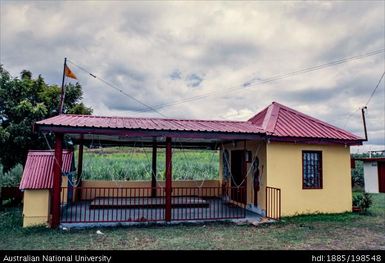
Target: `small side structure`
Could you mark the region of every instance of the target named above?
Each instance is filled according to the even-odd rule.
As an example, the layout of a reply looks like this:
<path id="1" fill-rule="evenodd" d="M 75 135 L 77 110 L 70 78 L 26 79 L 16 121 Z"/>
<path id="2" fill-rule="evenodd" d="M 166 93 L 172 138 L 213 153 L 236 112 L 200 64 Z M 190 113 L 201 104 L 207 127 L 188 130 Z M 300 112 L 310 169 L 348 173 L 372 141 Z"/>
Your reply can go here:
<path id="1" fill-rule="evenodd" d="M 29 151 L 22 178 L 19 188 L 24 192 L 23 221 L 23 227 L 38 225 L 46 225 L 50 223 L 50 217 L 51 197 L 53 185 L 54 151 L 46 150 L 48 151 Z M 73 170 L 73 151 L 63 151 L 63 161 L 62 172 L 65 174 Z M 62 176 L 62 186 L 67 188 L 68 180 L 68 176 Z M 67 193 L 63 196 L 67 197 Z"/>
<path id="2" fill-rule="evenodd" d="M 365 192 L 370 193 L 385 193 L 385 157 L 381 157 L 379 158 L 357 158 L 354 160 L 359 161 L 363 161 L 364 174 L 364 178 Z"/>

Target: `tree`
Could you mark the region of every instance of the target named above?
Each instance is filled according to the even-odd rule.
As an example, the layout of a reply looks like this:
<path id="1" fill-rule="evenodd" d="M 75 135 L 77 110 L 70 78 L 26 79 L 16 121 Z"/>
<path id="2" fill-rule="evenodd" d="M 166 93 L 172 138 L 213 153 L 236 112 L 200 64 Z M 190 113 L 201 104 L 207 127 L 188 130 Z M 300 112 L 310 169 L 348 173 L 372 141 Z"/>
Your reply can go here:
<path id="1" fill-rule="evenodd" d="M 0 161 L 6 172 L 15 165 L 19 163 L 24 164 L 29 149 L 48 149 L 46 138 L 40 132 L 34 131 L 33 126 L 37 121 L 57 115 L 58 111 L 61 89 L 56 85 L 47 85 L 40 74 L 36 79 L 32 79 L 32 73 L 26 70 L 21 71 L 20 78 L 12 77 L 0 64 Z M 64 113 L 80 114 L 84 114 L 88 115 L 92 113 L 92 109 L 86 106 L 81 102 L 83 93 L 81 85 L 77 83 L 75 84 L 67 84 L 63 110 Z M 52 146 L 52 135 L 47 138 Z"/>

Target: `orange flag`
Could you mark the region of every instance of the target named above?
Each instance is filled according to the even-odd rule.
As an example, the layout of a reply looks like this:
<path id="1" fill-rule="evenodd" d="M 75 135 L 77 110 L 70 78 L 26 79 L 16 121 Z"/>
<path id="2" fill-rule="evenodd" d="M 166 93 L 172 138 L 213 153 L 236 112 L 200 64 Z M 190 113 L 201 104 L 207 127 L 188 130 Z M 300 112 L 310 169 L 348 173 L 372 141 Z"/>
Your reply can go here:
<path id="1" fill-rule="evenodd" d="M 67 65 L 65 65 L 65 76 L 69 77 L 70 78 L 77 79 L 76 75 L 71 71 Z"/>

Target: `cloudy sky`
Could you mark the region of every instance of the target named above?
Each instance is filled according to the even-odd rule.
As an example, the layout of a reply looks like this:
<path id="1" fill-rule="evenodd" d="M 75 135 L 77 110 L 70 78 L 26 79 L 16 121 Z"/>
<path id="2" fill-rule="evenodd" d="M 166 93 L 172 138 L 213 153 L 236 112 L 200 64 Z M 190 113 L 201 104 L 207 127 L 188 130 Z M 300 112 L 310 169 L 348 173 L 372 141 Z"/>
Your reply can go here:
<path id="1" fill-rule="evenodd" d="M 158 108 L 163 115 L 174 118 L 225 119 L 245 120 L 272 102 L 276 101 L 360 135 L 363 134 L 360 112 L 356 110 L 365 104 L 385 69 L 385 52 L 350 60 L 345 63 L 300 74 L 286 74 L 319 65 L 384 49 L 385 18 L 383 1 L 355 2 L 229 2 L 186 2 L 72 1 L 7 1 L 1 0 L 1 63 L 15 77 L 24 69 L 30 69 L 35 75 L 40 74 L 50 83 L 61 84 L 63 58 L 65 57 L 145 103 Z M 83 86 L 85 103 L 93 107 L 95 115 L 160 116 L 153 112 L 146 112 L 144 107 L 96 79 L 92 78 L 74 65 L 69 64 Z M 385 89 L 383 80 L 368 107 L 369 145 L 385 145 Z M 278 80 L 269 82 L 265 81 L 278 76 Z"/>

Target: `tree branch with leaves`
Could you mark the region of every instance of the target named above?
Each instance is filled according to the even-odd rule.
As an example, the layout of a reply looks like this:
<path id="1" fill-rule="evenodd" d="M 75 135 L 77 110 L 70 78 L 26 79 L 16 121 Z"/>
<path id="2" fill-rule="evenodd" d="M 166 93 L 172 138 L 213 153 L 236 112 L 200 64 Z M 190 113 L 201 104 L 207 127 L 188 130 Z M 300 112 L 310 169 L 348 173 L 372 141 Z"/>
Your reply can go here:
<path id="1" fill-rule="evenodd" d="M 35 80 L 32 74 L 29 70 L 22 70 L 20 77 L 13 77 L 0 64 L 0 162 L 3 166 L 3 170 L 7 171 L 19 163 L 24 165 L 27 155 L 29 149 L 48 149 L 48 146 L 42 134 L 33 130 L 34 123 L 40 120 L 58 115 L 61 88 L 56 85 L 48 85 L 40 74 Z M 82 102 L 83 96 L 82 86 L 78 83 L 74 84 L 68 83 L 65 88 L 66 93 L 63 112 L 71 114 L 81 114 L 88 115 L 92 114 L 92 109 L 88 107 Z M 52 144 L 52 135 L 49 140 Z"/>

